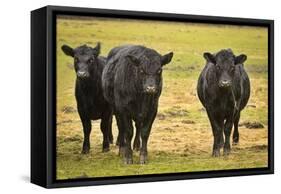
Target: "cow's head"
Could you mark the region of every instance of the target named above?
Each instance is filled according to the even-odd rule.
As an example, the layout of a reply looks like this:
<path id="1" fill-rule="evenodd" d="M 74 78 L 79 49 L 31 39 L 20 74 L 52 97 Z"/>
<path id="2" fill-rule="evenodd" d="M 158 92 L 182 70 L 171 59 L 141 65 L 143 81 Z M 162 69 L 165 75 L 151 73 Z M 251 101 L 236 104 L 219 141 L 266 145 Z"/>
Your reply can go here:
<path id="1" fill-rule="evenodd" d="M 100 43 L 98 43 L 95 48 L 90 47 L 86 45 L 83 45 L 78 47 L 74 49 L 67 45 L 63 45 L 61 48 L 65 54 L 74 58 L 74 66 L 77 77 L 77 78 L 82 79 L 87 78 L 90 76 L 90 72 L 95 69 L 95 67 L 97 63 L 97 58 L 100 52 Z"/>
<path id="2" fill-rule="evenodd" d="M 242 55 L 236 56 L 234 55 L 231 49 L 226 49 L 228 50 L 222 50 L 215 54 L 212 54 L 208 52 L 204 53 L 204 57 L 207 61 L 208 63 L 212 63 L 215 65 L 215 69 L 216 75 L 218 82 L 218 86 L 221 88 L 228 88 L 232 86 L 233 79 L 235 73 L 236 65 L 241 64 L 242 64 L 246 61 L 247 57 L 245 54 L 240 54 Z"/>
<path id="3" fill-rule="evenodd" d="M 141 83 L 141 89 L 144 93 L 149 94 L 153 94 L 157 93 L 162 85 L 162 67 L 167 64 L 171 61 L 173 56 L 173 52 L 171 52 L 163 56 L 159 54 L 154 51 L 149 50 L 148 52 L 141 57 L 137 57 L 131 54 L 126 56 L 126 58 L 129 62 L 137 67 L 137 72 L 139 83 Z"/>

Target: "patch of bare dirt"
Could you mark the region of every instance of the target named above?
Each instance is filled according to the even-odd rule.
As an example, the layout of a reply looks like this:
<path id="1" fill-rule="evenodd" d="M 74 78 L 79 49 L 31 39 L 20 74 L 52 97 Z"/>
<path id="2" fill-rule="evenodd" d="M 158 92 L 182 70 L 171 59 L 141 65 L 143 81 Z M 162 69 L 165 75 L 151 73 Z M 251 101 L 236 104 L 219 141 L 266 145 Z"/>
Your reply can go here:
<path id="1" fill-rule="evenodd" d="M 165 114 L 168 116 L 176 116 L 181 117 L 188 116 L 188 112 L 189 113 L 186 109 L 182 109 L 182 108 L 178 106 L 175 106 L 167 110 L 165 110 Z"/>
<path id="2" fill-rule="evenodd" d="M 243 122 L 238 125 L 241 126 L 245 126 L 247 128 L 251 129 L 255 129 L 264 128 L 263 124 L 259 123 L 261 122 L 255 122 L 257 121 L 253 122 L 245 121 L 247 122 Z"/>
<path id="3" fill-rule="evenodd" d="M 76 109 L 70 106 L 65 106 L 60 110 L 64 113 L 71 113 L 76 112 Z"/>
<path id="4" fill-rule="evenodd" d="M 182 120 L 181 122 L 185 124 L 195 124 L 195 121 L 191 120 Z"/>
<path id="5" fill-rule="evenodd" d="M 260 144 L 262 145 L 256 145 L 244 147 L 233 147 L 234 150 L 244 150 L 255 151 L 255 152 L 259 151 L 263 151 L 268 149 L 268 146 L 264 144 Z"/>
<path id="6" fill-rule="evenodd" d="M 61 137 L 61 140 L 64 142 L 82 142 L 82 137 L 78 135 L 73 135 L 75 136 Z"/>
<path id="7" fill-rule="evenodd" d="M 59 125 L 67 123 L 72 123 L 73 121 L 69 119 L 70 120 L 64 120 L 60 122 L 57 123 L 57 125 Z"/>

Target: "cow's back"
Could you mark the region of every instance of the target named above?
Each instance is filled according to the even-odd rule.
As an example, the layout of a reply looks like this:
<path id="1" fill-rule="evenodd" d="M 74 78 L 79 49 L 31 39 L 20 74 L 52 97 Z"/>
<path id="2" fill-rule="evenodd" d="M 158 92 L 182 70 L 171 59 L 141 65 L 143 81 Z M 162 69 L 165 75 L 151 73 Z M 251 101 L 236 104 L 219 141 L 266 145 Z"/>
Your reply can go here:
<path id="1" fill-rule="evenodd" d="M 114 104 L 114 79 L 117 67 L 119 60 L 126 51 L 127 50 L 132 46 L 130 45 L 126 45 L 122 46 L 114 47 L 109 53 L 107 57 L 106 64 L 102 74 L 102 82 L 103 94 L 105 98 L 110 104 Z"/>

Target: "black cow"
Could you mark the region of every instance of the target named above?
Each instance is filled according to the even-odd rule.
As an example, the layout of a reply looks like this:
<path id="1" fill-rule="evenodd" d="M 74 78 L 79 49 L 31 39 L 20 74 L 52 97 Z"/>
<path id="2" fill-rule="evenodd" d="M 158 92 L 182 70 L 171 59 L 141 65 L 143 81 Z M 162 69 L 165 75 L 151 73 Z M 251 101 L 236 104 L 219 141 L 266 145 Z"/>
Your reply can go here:
<path id="1" fill-rule="evenodd" d="M 119 131 L 119 147 L 120 153 L 124 155 L 124 163 L 129 164 L 133 163 L 132 156 L 131 142 L 133 135 L 133 128 L 132 121 L 135 121 L 136 130 L 140 135 L 141 139 L 140 156 L 140 163 L 144 165 L 147 161 L 147 143 L 153 122 L 157 113 L 158 103 L 162 88 L 162 67 L 170 62 L 173 56 L 172 52 L 163 56 L 154 50 L 143 46 L 129 45 L 113 48 L 110 52 L 107 59 L 107 64 L 103 72 L 102 79 L 102 84 L 105 98 L 113 105 Z M 136 147 L 140 146 L 139 139 L 137 133 L 135 145 Z"/>
<path id="2" fill-rule="evenodd" d="M 98 43 L 95 48 L 90 47 L 86 45 L 80 46 L 74 49 L 66 45 L 62 45 L 62 49 L 65 54 L 74 58 L 74 66 L 77 78 L 76 77 L 75 95 L 77 103 L 77 107 L 80 118 L 83 126 L 84 138 L 82 153 L 85 154 L 89 153 L 90 145 L 90 141 L 89 139 L 91 131 L 91 120 L 101 119 L 100 127 L 103 134 L 103 146 L 102 148 L 103 152 L 109 151 L 109 144 L 113 142 L 112 129 L 112 111 L 111 107 L 108 102 L 104 99 L 102 89 L 101 80 L 102 72 L 106 63 L 106 58 L 102 57 L 99 57 L 100 49 L 100 44 Z"/>
<path id="3" fill-rule="evenodd" d="M 250 82 L 247 74 L 242 64 L 247 60 L 247 56 L 243 54 L 236 56 L 233 54 L 232 50 L 228 49 L 226 50 L 222 50 L 215 54 L 208 53 L 204 53 L 204 58 L 206 59 L 207 63 L 201 73 L 198 81 L 197 90 L 199 98 L 206 110 L 210 121 L 214 137 L 213 152 L 213 156 L 216 157 L 220 155 L 220 149 L 223 145 L 224 156 L 230 154 L 230 137 L 233 124 L 234 124 L 233 142 L 234 144 L 238 143 L 239 139 L 238 125 L 241 111 L 246 105 L 250 96 Z"/>

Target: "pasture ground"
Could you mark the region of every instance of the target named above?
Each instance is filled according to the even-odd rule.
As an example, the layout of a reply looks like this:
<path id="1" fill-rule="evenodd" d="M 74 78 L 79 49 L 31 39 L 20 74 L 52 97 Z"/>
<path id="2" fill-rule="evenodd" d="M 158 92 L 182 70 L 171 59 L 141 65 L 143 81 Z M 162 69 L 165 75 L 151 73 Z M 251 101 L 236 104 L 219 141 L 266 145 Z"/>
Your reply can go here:
<path id="1" fill-rule="evenodd" d="M 57 21 L 57 164 L 57 179 L 64 179 L 129 175 L 200 171 L 231 169 L 267 167 L 268 163 L 268 96 L 267 29 L 255 27 L 242 27 L 226 25 L 211 25 L 188 23 L 123 20 L 108 20 L 103 18 L 85 19 L 60 17 Z M 111 145 L 111 150 L 107 153 L 101 153 L 101 146 L 102 137 L 99 128 L 100 121 L 92 121 L 93 127 L 91 135 L 91 152 L 87 155 L 80 155 L 83 138 L 82 126 L 77 112 L 74 94 L 75 74 L 73 68 L 73 59 L 64 55 L 60 48 L 64 43 L 74 47 L 84 44 L 95 46 L 98 41 L 102 42 L 101 55 L 106 56 L 110 49 L 116 46 L 124 44 L 140 44 L 153 48 L 162 54 L 174 51 L 173 61 L 165 67 L 163 73 L 163 91 L 160 98 L 158 114 L 153 126 L 148 145 L 149 162 L 145 165 L 138 165 L 138 153 L 134 152 L 134 165 L 124 165 L 122 159 L 118 155 L 118 149 L 115 145 Z M 223 48 L 232 48 L 235 54 L 245 53 L 248 57 L 245 66 L 251 81 L 251 95 L 248 105 L 242 113 L 240 123 L 251 122 L 260 122 L 265 128 L 252 129 L 246 128 L 244 124 L 240 128 L 240 144 L 232 147 L 232 153 L 228 156 L 222 156 L 218 158 L 211 157 L 213 138 L 208 118 L 198 99 L 196 92 L 197 79 L 205 63 L 202 54 L 206 51 L 215 52 Z M 113 125 L 114 137 L 116 141 L 117 129 L 115 119 Z"/>

